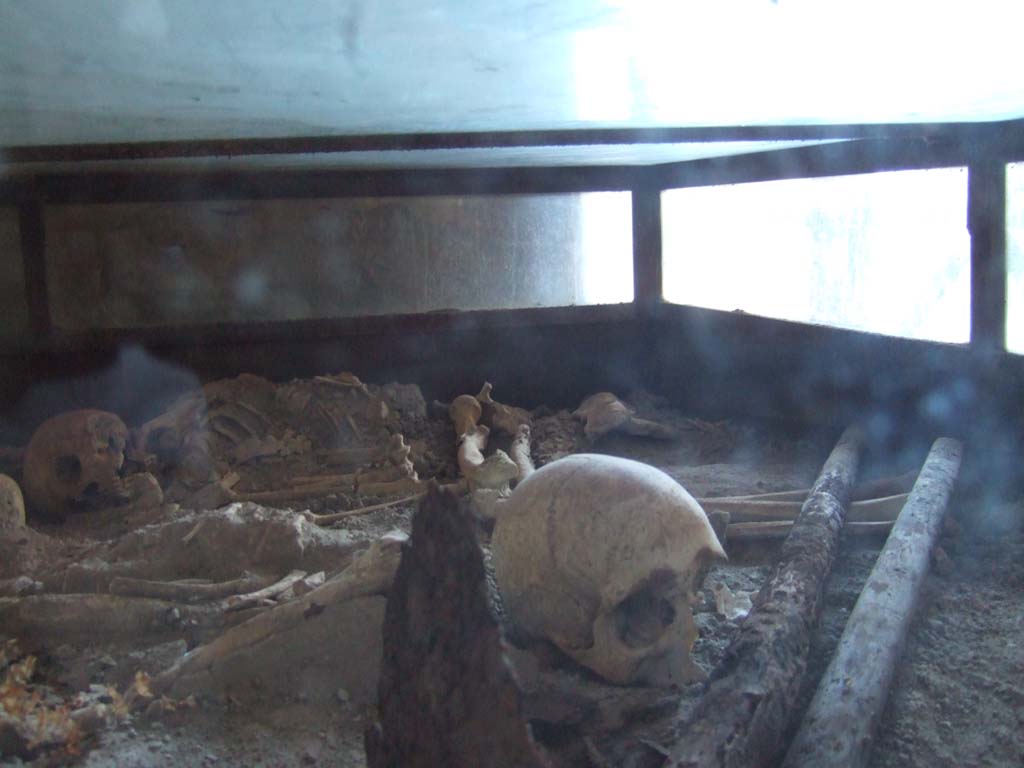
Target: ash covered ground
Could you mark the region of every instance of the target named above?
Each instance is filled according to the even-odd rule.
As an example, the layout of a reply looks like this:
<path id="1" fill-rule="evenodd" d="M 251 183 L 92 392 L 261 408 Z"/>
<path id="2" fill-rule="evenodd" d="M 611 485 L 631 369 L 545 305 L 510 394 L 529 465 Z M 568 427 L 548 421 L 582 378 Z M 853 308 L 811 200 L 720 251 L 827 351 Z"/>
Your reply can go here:
<path id="1" fill-rule="evenodd" d="M 906 649 L 872 757 L 872 766 L 1018 766 L 1024 764 L 1024 542 L 1020 526 L 1024 511 L 1020 502 L 985 499 L 960 493 L 950 510 L 959 525 L 940 542 L 945 556 L 928 577 L 925 596 Z M 365 766 L 362 731 L 375 716 L 373 705 L 359 703 L 341 686 L 329 701 L 310 701 L 301 690 L 241 704 L 200 701 L 181 707 L 131 715 L 83 743 L 76 755 L 54 748 L 29 761 L 7 756 L 2 765 L 161 766 Z M 640 392 L 629 397 L 643 417 L 679 427 L 681 438 L 670 442 L 613 434 L 591 444 L 569 411 L 534 410 L 531 449 L 538 466 L 574 452 L 593 451 L 642 460 L 667 472 L 696 496 L 742 495 L 809 487 L 828 453 L 830 436 L 795 441 L 746 424 L 695 421 Z M 124 690 L 139 672 L 158 675 L 186 651 L 182 641 L 147 647 L 119 645 L 72 645 L 55 637 L 38 659 L 37 678 L 55 696 L 109 697 L 109 690 Z M 617 765 L 615 743 L 627 738 L 652 744 L 648 765 L 659 765 L 658 747 L 671 747 L 678 721 L 700 696 L 700 686 L 674 691 L 609 686 L 570 664 L 558 672 L 564 687 L 624 713 L 621 727 L 595 740 L 612 765 Z M 777 543 L 759 542 L 729 549 L 730 561 L 711 568 L 694 610 L 700 637 L 693 651 L 698 664 L 709 672 L 720 659 L 743 619 L 721 615 L 715 593 L 723 587 L 736 598 L 757 593 L 778 553 Z M 824 612 L 813 644 L 803 702 L 808 703 L 883 542 L 882 539 L 846 536 L 825 591 Z M 419 443 L 420 469 L 442 480 L 456 478 L 455 438 L 443 409 L 429 407 L 408 430 Z M 127 520 L 115 510 L 41 528 L 51 537 L 73 542 L 112 537 L 155 519 Z M 411 501 L 337 523 L 355 539 L 369 540 L 396 529 L 407 530 L 417 502 Z M 326 514 L 381 500 L 336 493 L 280 506 Z M 253 476 L 254 489 L 276 487 L 274 462 L 265 462 Z M 558 743 L 562 730 L 538 724 L 534 731 L 540 743 Z M 342 664 L 360 665 L 360 658 L 344 658 Z M 885 468 L 895 474 L 909 467 Z"/>

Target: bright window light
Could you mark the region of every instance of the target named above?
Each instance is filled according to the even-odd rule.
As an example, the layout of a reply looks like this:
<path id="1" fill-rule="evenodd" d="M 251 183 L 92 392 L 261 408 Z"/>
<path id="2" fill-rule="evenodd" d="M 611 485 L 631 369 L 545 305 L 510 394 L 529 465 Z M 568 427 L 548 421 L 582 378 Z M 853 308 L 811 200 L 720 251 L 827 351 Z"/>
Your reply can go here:
<path id="1" fill-rule="evenodd" d="M 969 340 L 970 246 L 966 222 L 967 177 L 964 168 L 944 169 L 754 183 L 666 191 L 662 197 L 665 297 L 671 302 L 914 338 L 961 343 Z"/>
<path id="2" fill-rule="evenodd" d="M 1007 349 L 1012 352 L 1024 353 L 1024 163 L 1014 163 L 1007 166 L 1007 251 L 1008 265 L 1006 337 Z"/>
<path id="3" fill-rule="evenodd" d="M 610 304 L 631 302 L 634 296 L 632 250 L 632 211 L 630 194 L 618 192 L 588 193 L 580 195 L 580 273 L 582 282 L 580 300 L 581 304 Z"/>
<path id="4" fill-rule="evenodd" d="M 591 28 L 573 34 L 577 118 L 582 120 L 619 121 L 631 118 L 662 124 L 779 124 L 833 122 L 894 122 L 1017 117 L 1022 103 L 1017 53 L 1022 8 L 1005 0 L 940 3 L 912 0 L 896 3 L 873 0 L 723 0 L 716 2 L 647 0 L 604 0 Z M 950 55 L 950 51 L 962 51 L 971 40 L 985 40 L 962 55 Z"/>

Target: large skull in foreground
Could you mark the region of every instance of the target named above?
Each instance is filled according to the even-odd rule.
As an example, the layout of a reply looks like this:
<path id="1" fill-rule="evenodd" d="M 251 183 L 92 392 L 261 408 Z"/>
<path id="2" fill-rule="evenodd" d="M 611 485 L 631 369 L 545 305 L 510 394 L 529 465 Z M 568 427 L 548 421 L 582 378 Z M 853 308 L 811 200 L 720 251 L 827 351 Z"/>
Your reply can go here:
<path id="1" fill-rule="evenodd" d="M 498 518 L 491 544 L 496 577 L 508 618 L 525 634 L 548 639 L 571 657 L 613 683 L 668 686 L 700 680 L 704 675 L 689 656 L 696 635 L 690 602 L 696 576 L 707 559 L 726 556 L 700 505 L 673 479 L 656 468 L 630 460 L 600 455 L 578 454 L 558 460 L 537 471 L 515 489 Z"/>
<path id="2" fill-rule="evenodd" d="M 25 494 L 33 509 L 45 515 L 60 517 L 72 511 L 125 500 L 126 495 L 120 474 L 128 435 L 127 427 L 116 414 L 97 410 L 76 410 L 57 415 L 43 423 L 35 432 L 26 449 L 23 472 Z"/>

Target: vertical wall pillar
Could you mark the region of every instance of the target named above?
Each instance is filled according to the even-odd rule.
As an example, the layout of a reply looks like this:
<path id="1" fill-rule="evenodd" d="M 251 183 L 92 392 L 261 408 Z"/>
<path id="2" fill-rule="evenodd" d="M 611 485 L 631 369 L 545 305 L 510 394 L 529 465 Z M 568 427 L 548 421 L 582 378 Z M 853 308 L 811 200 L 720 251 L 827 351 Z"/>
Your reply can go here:
<path id="1" fill-rule="evenodd" d="M 1006 341 L 1007 283 L 1006 222 L 1006 169 L 1005 162 L 986 160 L 970 165 L 968 172 L 968 227 L 971 238 L 971 345 L 983 350 L 1004 350 Z"/>
<path id="2" fill-rule="evenodd" d="M 47 289 L 45 255 L 45 227 L 42 204 L 37 200 L 29 200 L 19 203 L 19 227 L 30 332 L 33 340 L 40 341 L 49 337 L 51 329 L 51 319 Z"/>
<path id="3" fill-rule="evenodd" d="M 651 307 L 661 302 L 663 298 L 661 207 L 661 189 L 644 186 L 632 189 L 632 222 L 633 246 L 634 302 L 641 307 Z"/>

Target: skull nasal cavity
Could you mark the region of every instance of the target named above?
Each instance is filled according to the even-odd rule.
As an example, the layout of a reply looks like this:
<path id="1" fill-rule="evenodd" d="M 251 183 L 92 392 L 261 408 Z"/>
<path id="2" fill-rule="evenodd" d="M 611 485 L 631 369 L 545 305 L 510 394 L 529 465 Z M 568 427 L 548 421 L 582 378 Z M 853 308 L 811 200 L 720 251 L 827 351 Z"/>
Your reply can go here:
<path id="1" fill-rule="evenodd" d="M 636 648 L 646 647 L 654 643 L 675 620 L 676 612 L 668 597 L 666 584 L 649 582 L 616 606 L 614 613 L 616 632 L 622 642 L 629 647 Z"/>
<path id="2" fill-rule="evenodd" d="M 64 455 L 56 457 L 55 464 L 55 472 L 58 480 L 64 483 L 76 483 L 80 481 L 82 474 L 82 464 L 78 457 L 74 455 Z"/>

